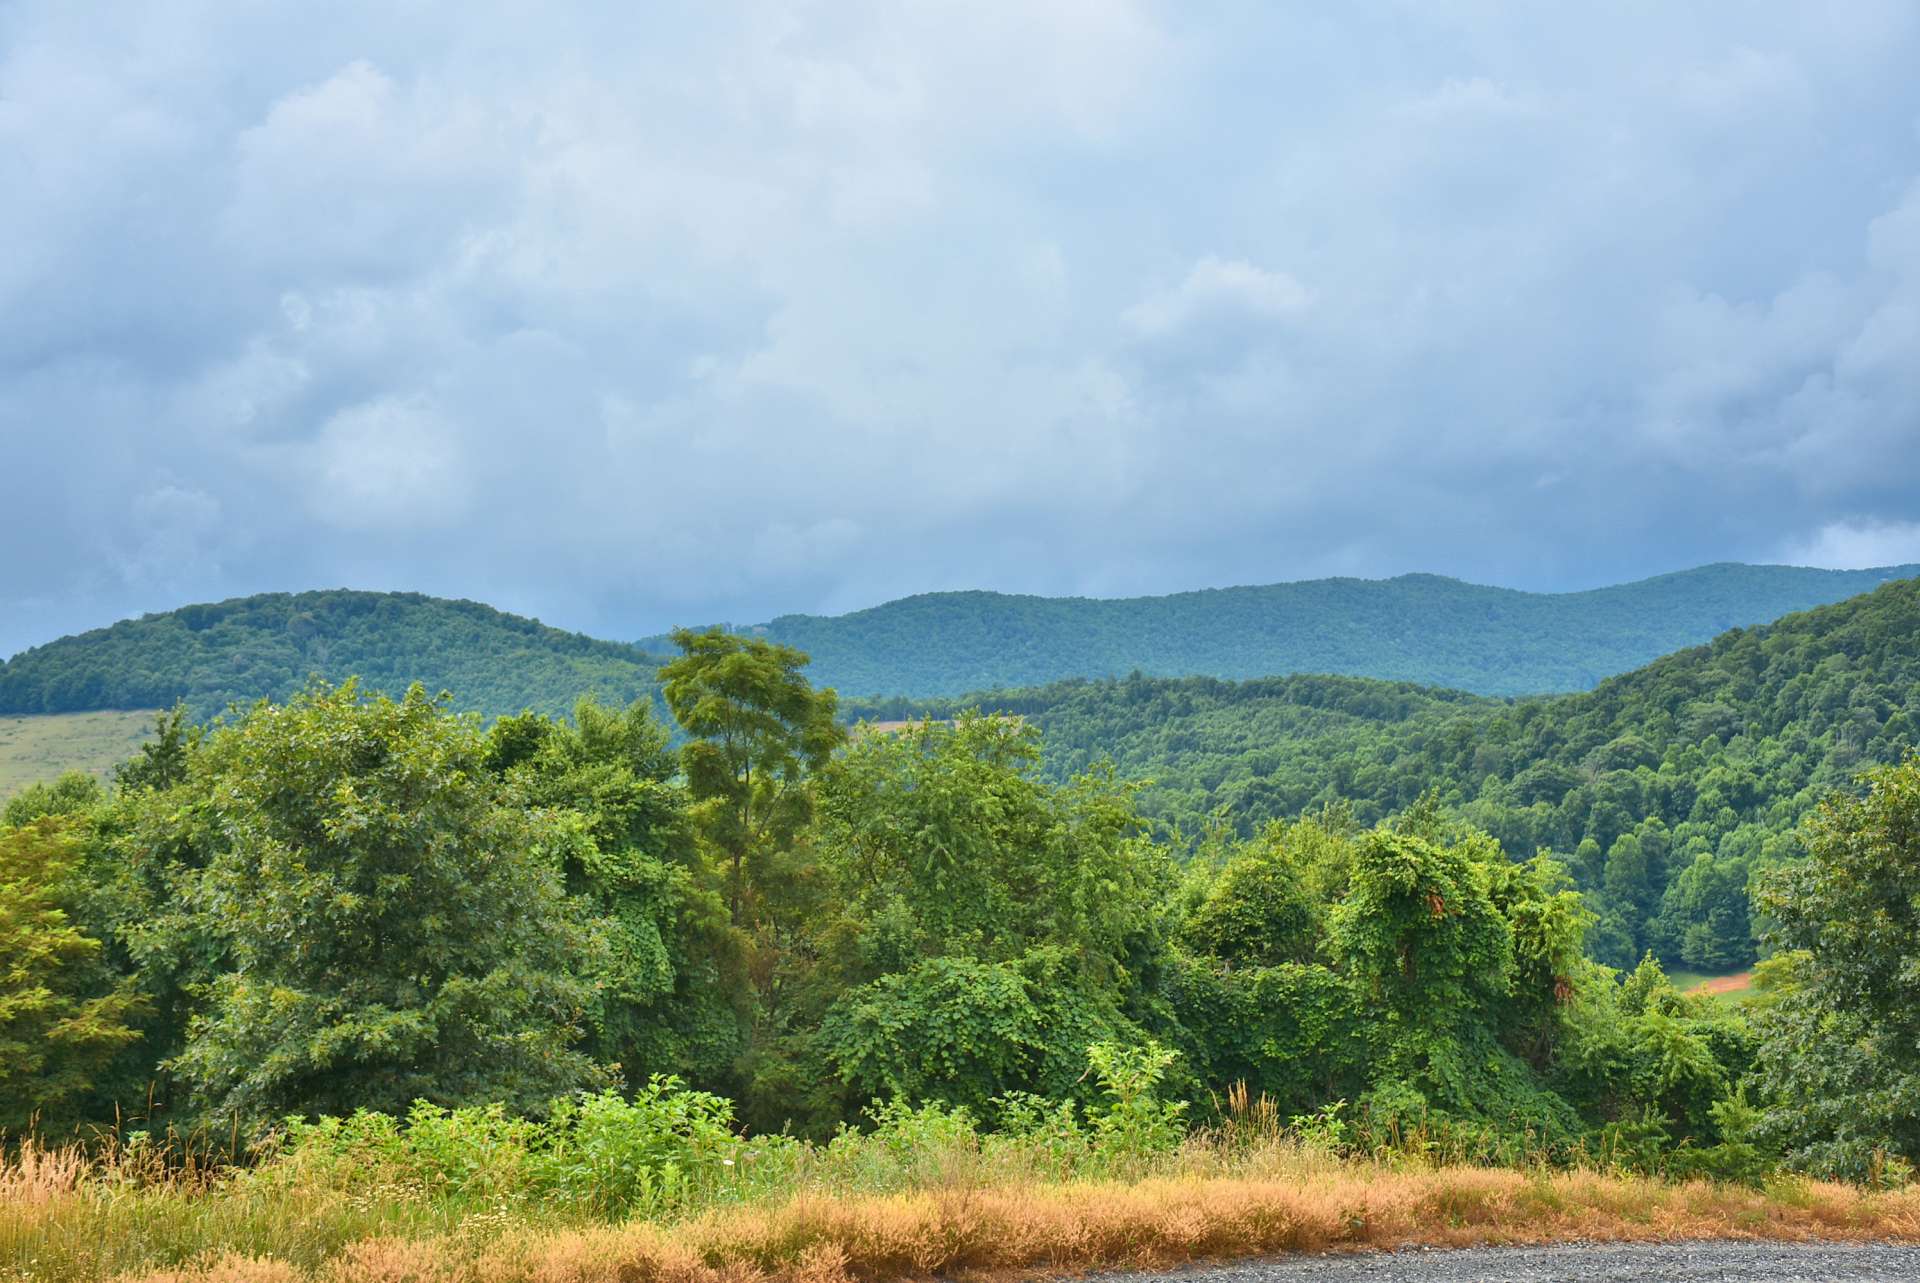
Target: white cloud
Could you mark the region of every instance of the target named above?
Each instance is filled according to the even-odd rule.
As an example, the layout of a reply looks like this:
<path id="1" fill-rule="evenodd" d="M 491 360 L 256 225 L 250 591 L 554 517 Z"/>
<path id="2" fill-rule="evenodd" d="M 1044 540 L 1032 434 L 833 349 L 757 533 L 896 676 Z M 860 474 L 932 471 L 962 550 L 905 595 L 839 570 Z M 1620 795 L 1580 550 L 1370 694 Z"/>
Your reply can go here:
<path id="1" fill-rule="evenodd" d="M 401 532 L 442 527 L 468 512 L 470 461 L 464 456 L 470 448 L 430 403 L 420 398 L 384 398 L 348 408 L 329 418 L 312 444 L 298 452 L 306 478 L 306 505 L 319 521 L 350 530 Z"/>
<path id="2" fill-rule="evenodd" d="M 1197 260 L 1178 285 L 1152 295 L 1126 309 L 1121 318 L 1130 329 L 1144 336 L 1156 337 L 1179 331 L 1197 322 L 1212 319 L 1271 321 L 1289 317 L 1305 311 L 1312 301 L 1312 293 L 1287 273 L 1268 270 L 1247 262 L 1208 255 Z"/>
<path id="3" fill-rule="evenodd" d="M 1832 522 L 1820 528 L 1811 537 L 1787 546 L 1784 558 L 1788 563 L 1834 569 L 1857 569 L 1920 563 L 1920 522 L 1869 520 Z"/>

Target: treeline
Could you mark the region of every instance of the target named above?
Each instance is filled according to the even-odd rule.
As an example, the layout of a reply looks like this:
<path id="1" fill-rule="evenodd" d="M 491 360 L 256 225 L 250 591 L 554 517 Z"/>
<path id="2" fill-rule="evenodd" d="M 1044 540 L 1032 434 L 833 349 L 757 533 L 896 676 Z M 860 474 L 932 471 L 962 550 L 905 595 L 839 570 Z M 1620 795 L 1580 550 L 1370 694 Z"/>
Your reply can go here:
<path id="1" fill-rule="evenodd" d="M 1033 1136 L 1115 1128 L 1167 1137 L 1241 1094 L 1344 1144 L 1436 1144 L 1483 1160 L 1546 1155 L 1750 1179 L 1782 1160 L 1859 1178 L 1896 1176 L 1920 1145 L 1903 1060 L 1878 1054 L 1913 1031 L 1900 968 L 1914 964 L 1920 761 L 1880 776 L 1868 800 L 1837 800 L 1808 835 L 1812 853 L 1766 902 L 1787 954 L 1761 1019 L 1679 995 L 1651 961 L 1622 976 L 1582 956 L 1592 915 L 1558 861 L 1512 859 L 1496 839 L 1421 799 L 1390 823 L 1367 825 L 1338 805 L 1240 837 L 1216 830 L 1193 857 L 1150 837 L 1130 787 L 1105 769 L 1048 779 L 1032 724 L 989 716 L 846 737 L 833 693 L 809 686 L 798 652 L 716 632 L 680 634 L 660 687 L 684 738 L 677 749 L 647 702 L 480 722 L 415 691 L 398 700 L 322 684 L 204 731 L 175 714 L 107 794 L 79 776 L 10 802 L 0 837 L 0 1128 L 58 1134 L 103 1124 L 253 1137 L 298 1118 L 494 1105 L 570 1130 L 634 1090 L 663 1110 L 664 1074 L 717 1094 L 750 1130 L 810 1135 L 928 1105 Z M 1884 923 L 1870 958 L 1857 945 L 1863 922 Z"/>
<path id="2" fill-rule="evenodd" d="M 1019 714 L 1044 732 L 1056 775 L 1110 759 L 1123 777 L 1152 779 L 1139 805 L 1167 833 L 1194 840 L 1221 821 L 1247 836 L 1267 823 L 1342 801 L 1367 825 L 1403 811 L 1430 789 L 1453 814 L 1489 833 L 1516 856 L 1549 849 L 1567 865 L 1595 915 L 1587 947 L 1601 961 L 1626 968 L 1650 948 L 1671 964 L 1722 972 L 1754 962 L 1764 923 L 1750 913 L 1750 889 L 1758 877 L 1795 853 L 1795 828 L 1817 803 L 1868 765 L 1896 762 L 1920 740 L 1920 581 L 1903 580 L 1846 602 L 1726 635 L 1575 695 L 1501 701 L 1348 678 L 1293 678 L 1241 683 L 1134 678 L 984 694 L 946 702 L 868 701 L 852 707 L 872 717 L 949 716 L 965 706 Z"/>
<path id="3" fill-rule="evenodd" d="M 1586 592 L 1542 594 L 1487 587 L 1433 575 L 1408 575 L 1387 580 L 1331 579 L 1127 599 L 1052 598 L 975 592 L 925 594 L 836 617 L 784 615 L 759 630 L 768 638 L 812 655 L 816 680 L 852 695 L 933 697 L 1131 673 L 1244 679 L 1305 673 L 1353 675 L 1502 695 L 1576 691 L 1728 630 L 1770 622 L 1785 614 L 1838 601 L 1920 572 L 1920 565 L 1855 571 L 1720 564 Z"/>
<path id="4" fill-rule="evenodd" d="M 199 721 L 260 699 L 286 700 L 317 675 L 337 681 L 357 676 L 365 688 L 399 694 L 418 681 L 432 691 L 458 691 L 461 707 L 494 716 L 533 709 L 561 716 L 583 692 L 620 705 L 652 692 L 657 658 L 628 645 L 568 633 L 473 602 L 446 600 L 408 593 L 340 591 L 255 595 L 146 616 L 25 651 L 0 666 L 0 714 L 27 714 L 172 707 L 182 701 Z"/>

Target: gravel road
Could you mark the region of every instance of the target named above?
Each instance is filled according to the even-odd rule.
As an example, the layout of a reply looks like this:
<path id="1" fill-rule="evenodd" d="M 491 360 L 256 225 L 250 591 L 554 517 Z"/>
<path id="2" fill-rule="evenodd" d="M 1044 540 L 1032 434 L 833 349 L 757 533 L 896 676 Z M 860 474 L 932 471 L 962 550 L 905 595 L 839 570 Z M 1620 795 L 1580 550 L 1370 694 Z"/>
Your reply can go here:
<path id="1" fill-rule="evenodd" d="M 1765 1243 L 1757 1242 L 1681 1242 L 1653 1244 L 1595 1244 L 1457 1249 L 1410 1249 L 1394 1252 L 1288 1257 L 1152 1274 L 1134 1273 L 1099 1276 L 1100 1283 L 1291 1283 L 1308 1280 L 1364 1280 L 1368 1283 L 1546 1283 L 1568 1279 L 1580 1283 L 1819 1283 L 1844 1280 L 1920 1280 L 1920 1246 Z"/>

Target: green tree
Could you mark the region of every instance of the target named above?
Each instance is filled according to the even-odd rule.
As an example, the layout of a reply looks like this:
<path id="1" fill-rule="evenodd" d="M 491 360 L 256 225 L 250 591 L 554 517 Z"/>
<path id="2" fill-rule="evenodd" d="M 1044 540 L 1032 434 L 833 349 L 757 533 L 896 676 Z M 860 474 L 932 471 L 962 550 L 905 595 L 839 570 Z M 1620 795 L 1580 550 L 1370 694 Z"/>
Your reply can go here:
<path id="1" fill-rule="evenodd" d="M 34 1122 L 44 1127 L 73 1121 L 72 1108 L 95 1088 L 100 1074 L 119 1051 L 140 1036 L 128 1021 L 137 1013 L 141 1000 L 102 965 L 100 942 L 82 932 L 62 906 L 79 860 L 78 843 L 61 820 L 41 819 L 22 827 L 0 830 L 0 1133 L 18 1133 Z"/>
<path id="2" fill-rule="evenodd" d="M 814 690 L 800 671 L 809 660 L 798 650 L 719 630 L 676 630 L 671 637 L 683 654 L 659 670 L 665 698 L 676 720 L 692 738 L 682 749 L 682 763 L 695 801 L 694 816 L 703 838 L 725 870 L 726 895 L 731 922 L 741 926 L 751 909 L 750 894 L 755 885 L 771 880 L 772 868 L 811 819 L 812 804 L 806 781 L 844 740 L 844 732 L 835 719 L 837 700 L 832 689 Z"/>
<path id="3" fill-rule="evenodd" d="M 351 680 L 339 688 L 314 687 L 283 706 L 262 705 L 209 738 L 213 808 L 228 839 L 198 881 L 196 907 L 224 935 L 233 968 L 216 981 L 176 1063 L 215 1116 L 255 1124 L 292 1112 L 402 1111 L 416 1098 L 449 1105 L 501 1101 L 521 1110 L 537 1108 L 556 1093 L 599 1080 L 595 1066 L 573 1047 L 588 995 L 565 961 L 579 934 L 567 916 L 560 881 L 537 854 L 554 836 L 549 822 L 503 799 L 475 719 L 447 715 L 416 686 L 401 701 L 364 697 Z"/>
<path id="4" fill-rule="evenodd" d="M 593 989 L 587 1013 L 589 1049 L 597 1060 L 619 1065 L 630 1082 L 663 1072 L 710 1084 L 724 1078 L 742 1047 L 739 1015 L 742 968 L 719 896 L 695 877 L 686 790 L 677 783 L 678 763 L 664 728 L 644 699 L 617 710 L 585 698 L 576 704 L 571 724 L 531 713 L 499 720 L 488 734 L 487 760 L 510 780 L 523 803 L 554 816 L 543 852 L 559 871 L 593 942 L 571 963 Z"/>
<path id="5" fill-rule="evenodd" d="M 69 816 L 84 813 L 99 805 L 105 797 L 100 785 L 94 777 L 80 772 L 66 772 L 53 781 L 32 784 L 8 800 L 0 813 L 0 826 L 21 827 L 48 816 Z"/>
<path id="6" fill-rule="evenodd" d="M 1763 885 L 1761 901 L 1773 924 L 1770 943 L 1787 954 L 1777 996 L 1759 1016 L 1758 1079 L 1772 1102 L 1766 1113 L 1767 1130 L 1784 1141 L 1801 1165 L 1858 1179 L 1876 1170 L 1879 1150 L 1911 1163 L 1920 1162 L 1920 1005 L 1915 977 L 1920 975 L 1920 756 L 1909 756 L 1902 764 L 1867 772 L 1867 795 L 1837 794 L 1819 809 L 1804 828 L 1809 859 L 1783 866 Z"/>
<path id="7" fill-rule="evenodd" d="M 820 960 L 805 980 L 817 1037 L 802 1035 L 790 1053 L 807 1081 L 836 1080 L 845 1090 L 822 1106 L 843 1113 L 875 1095 L 947 1100 L 991 1117 L 993 1098 L 1011 1090 L 1058 1096 L 1083 1093 L 1087 1046 L 1101 1039 L 1136 1040 L 1143 1025 L 1156 1022 L 1149 991 L 1161 956 L 1155 916 L 1172 879 L 1163 852 L 1140 839 L 1130 791 L 1099 772 L 1057 786 L 1040 777 L 1038 737 L 1016 720 L 962 715 L 954 725 L 927 721 L 894 734 L 868 732 L 822 775 L 818 848 L 824 885 L 818 922 L 803 949 Z"/>

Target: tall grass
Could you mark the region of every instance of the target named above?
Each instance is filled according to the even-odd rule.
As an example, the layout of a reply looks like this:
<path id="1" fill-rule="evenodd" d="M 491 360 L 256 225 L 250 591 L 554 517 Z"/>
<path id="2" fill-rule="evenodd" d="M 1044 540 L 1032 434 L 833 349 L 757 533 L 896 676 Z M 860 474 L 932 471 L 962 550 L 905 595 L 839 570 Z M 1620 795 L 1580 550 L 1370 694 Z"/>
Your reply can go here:
<path id="1" fill-rule="evenodd" d="M 1036 1109 L 1015 1134 L 982 1134 L 963 1113 L 935 1109 L 882 1111 L 875 1128 L 821 1145 L 733 1139 L 679 1184 L 681 1195 L 615 1217 L 592 1198 L 557 1195 L 527 1174 L 528 1152 L 500 1142 L 511 1130 L 444 1114 L 411 1149 L 402 1130 L 371 1125 L 372 1141 L 332 1131 L 246 1170 L 170 1163 L 150 1145 L 95 1154 L 25 1145 L 0 1165 L 0 1280 L 137 1280 L 195 1283 L 391 1280 L 657 1283 L 833 1283 L 969 1271 L 1067 1271 L 1340 1247 L 1691 1236 L 1920 1239 L 1920 1195 L 1783 1179 L 1760 1189 L 1655 1179 L 1594 1169 L 1492 1168 L 1435 1161 L 1417 1146 L 1406 1153 L 1343 1157 L 1328 1118 L 1281 1121 L 1269 1104 L 1229 1098 L 1223 1125 L 1166 1148 L 1104 1149 L 1071 1111 Z M 458 1176 L 473 1153 L 491 1153 L 495 1166 Z"/>

